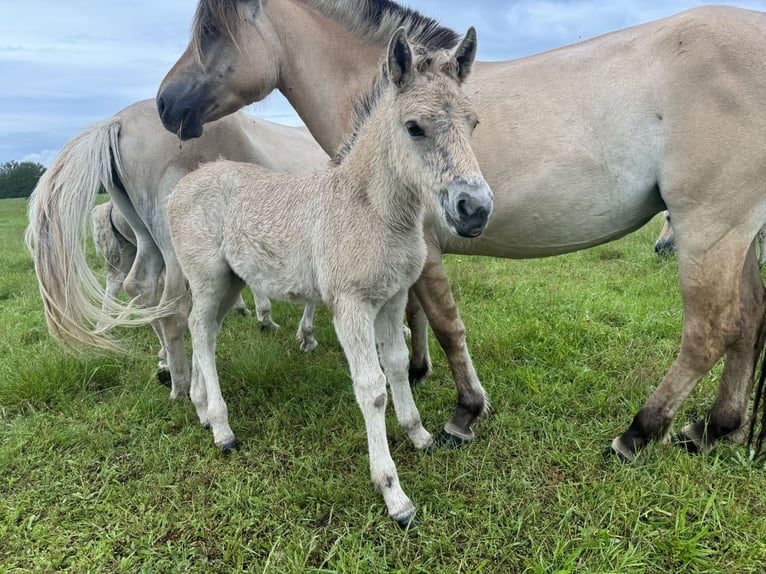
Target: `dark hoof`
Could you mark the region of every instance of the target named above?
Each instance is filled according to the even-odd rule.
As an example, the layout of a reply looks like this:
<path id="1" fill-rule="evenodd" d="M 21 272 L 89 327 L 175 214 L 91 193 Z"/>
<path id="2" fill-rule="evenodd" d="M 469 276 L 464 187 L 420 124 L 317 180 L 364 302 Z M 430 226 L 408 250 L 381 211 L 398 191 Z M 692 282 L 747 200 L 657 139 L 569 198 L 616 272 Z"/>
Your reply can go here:
<path id="1" fill-rule="evenodd" d="M 415 510 L 413 512 L 397 519 L 396 520 L 397 525 L 403 530 L 406 531 L 411 530 L 417 527 L 418 522 L 415 516 Z"/>
<path id="2" fill-rule="evenodd" d="M 429 453 L 430 453 L 443 449 L 452 449 L 462 447 L 470 443 L 470 440 L 450 433 L 443 429 L 439 435 L 435 437 L 432 444 L 424 450 Z"/>
<path id="3" fill-rule="evenodd" d="M 429 372 L 429 368 L 426 366 L 420 367 L 416 367 L 410 366 L 409 368 L 408 375 L 411 388 L 414 387 L 427 376 Z"/>
<path id="4" fill-rule="evenodd" d="M 692 455 L 701 454 L 703 452 L 699 445 L 692 439 L 683 433 L 678 433 L 673 440 L 673 444 L 677 447 L 683 450 L 689 454 L 694 454 Z"/>
<path id="5" fill-rule="evenodd" d="M 234 439 L 232 442 L 222 445 L 222 450 L 225 457 L 228 457 L 232 455 L 232 453 L 240 451 L 240 444 Z"/>
<path id="6" fill-rule="evenodd" d="M 209 422 L 201 425 L 203 429 L 209 431 L 209 433 L 212 429 L 211 425 Z"/>
<path id="7" fill-rule="evenodd" d="M 633 460 L 630 459 L 620 452 L 616 450 L 611 446 L 608 446 L 602 453 L 604 459 L 608 461 L 615 459 L 624 464 L 632 464 Z"/>
<path id="8" fill-rule="evenodd" d="M 171 387 L 171 375 L 169 369 L 161 369 L 156 372 L 156 377 L 159 383 L 167 387 Z"/>

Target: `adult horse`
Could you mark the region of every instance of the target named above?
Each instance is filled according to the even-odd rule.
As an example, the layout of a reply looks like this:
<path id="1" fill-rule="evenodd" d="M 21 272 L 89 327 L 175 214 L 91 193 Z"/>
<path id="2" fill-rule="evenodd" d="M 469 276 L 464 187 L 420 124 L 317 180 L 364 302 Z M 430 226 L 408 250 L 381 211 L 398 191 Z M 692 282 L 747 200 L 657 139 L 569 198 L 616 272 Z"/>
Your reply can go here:
<path id="1" fill-rule="evenodd" d="M 107 327 L 122 324 L 143 324 L 150 315 L 131 308 L 141 316 L 132 321 L 125 316 L 131 311 L 116 301 L 109 301 L 118 316 L 112 319 L 101 312 L 105 290 L 86 263 L 84 247 L 89 214 L 98 191 L 105 188 L 136 237 L 136 257 L 124 284 L 125 291 L 142 307 L 152 309 L 161 301 L 167 313 L 187 289 L 175 256 L 167 224 L 166 203 L 171 190 L 180 178 L 203 163 L 222 157 L 264 165 L 274 170 L 293 173 L 309 173 L 323 166 L 330 160 L 305 129 L 276 124 L 239 112 L 211 124 L 205 136 L 195 141 L 181 142 L 161 126 L 153 100 L 146 100 L 129 106 L 111 118 L 89 126 L 67 143 L 41 178 L 30 199 L 27 243 L 32 253 L 49 330 L 63 344 L 109 348 L 116 346 Z M 167 354 L 169 372 L 189 373 L 186 361 L 174 365 L 174 357 L 183 356 L 186 319 L 176 313 L 156 318 L 151 322 L 160 341 L 160 356 Z M 170 396 L 181 396 L 186 390 L 173 388 Z M 160 368 L 166 367 L 161 357 Z"/>
<path id="2" fill-rule="evenodd" d="M 725 354 L 726 362 L 716 402 L 707 416 L 683 429 L 689 448 L 704 450 L 744 424 L 756 357 L 763 344 L 765 293 L 754 257 L 746 257 L 766 215 L 766 14 L 730 7 L 702 7 L 548 52 L 507 62 L 477 62 L 465 87 L 482 121 L 472 140 L 484 174 L 496 196 L 495 210 L 487 231 L 478 239 L 452 238 L 438 221 L 427 221 L 428 261 L 413 290 L 448 358 L 458 389 L 458 407 L 445 429 L 452 437 L 471 438 L 471 423 L 485 406 L 484 394 L 468 355 L 465 336 L 441 263 L 442 252 L 525 258 L 562 254 L 610 241 L 639 228 L 664 208 L 673 211 L 684 314 L 681 347 L 675 362 L 624 433 L 613 439 L 611 449 L 631 461 L 650 440 L 667 438 L 678 409 L 704 374 Z M 333 153 L 351 126 L 351 100 L 374 74 L 385 43 L 394 27 L 405 26 L 410 37 L 429 47 L 453 47 L 457 34 L 422 15 L 387 0 L 201 0 L 196 11 L 190 45 L 162 82 L 156 102 L 165 127 L 184 138 L 199 137 L 204 125 L 279 88 L 326 151 Z M 414 368 L 424 369 L 423 321 L 412 319 Z"/>

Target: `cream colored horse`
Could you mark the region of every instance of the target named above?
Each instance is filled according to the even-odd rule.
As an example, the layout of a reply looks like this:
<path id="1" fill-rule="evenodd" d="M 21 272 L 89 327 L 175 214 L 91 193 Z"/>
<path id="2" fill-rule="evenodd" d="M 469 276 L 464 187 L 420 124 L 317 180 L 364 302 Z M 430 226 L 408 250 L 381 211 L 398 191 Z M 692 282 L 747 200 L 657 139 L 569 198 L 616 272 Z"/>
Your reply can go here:
<path id="1" fill-rule="evenodd" d="M 471 423 L 484 407 L 484 394 L 470 359 L 461 322 L 442 267 L 442 252 L 520 258 L 548 256 L 582 249 L 615 239 L 640 227 L 665 208 L 673 212 L 684 314 L 679 356 L 626 431 L 612 442 L 612 451 L 630 460 L 651 440 L 666 440 L 678 409 L 705 373 L 723 356 L 727 357 L 717 399 L 708 415 L 683 429 L 690 447 L 704 450 L 745 423 L 754 365 L 762 343 L 765 291 L 753 257 L 745 257 L 766 216 L 766 15 L 756 12 L 720 6 L 695 8 L 666 19 L 618 31 L 567 47 L 512 61 L 477 62 L 465 89 L 483 119 L 472 140 L 484 174 L 496 195 L 495 212 L 486 233 L 474 240 L 451 237 L 440 222 L 427 221 L 428 260 L 410 301 L 410 326 L 413 331 L 413 374 L 429 370 L 422 318 L 413 313 L 419 302 L 448 357 L 458 389 L 458 408 L 445 429 L 452 437 L 471 438 Z M 199 0 L 191 44 L 162 82 L 156 101 L 165 127 L 184 138 L 200 136 L 204 124 L 280 89 L 324 148 L 332 154 L 352 126 L 350 102 L 376 72 L 376 63 L 393 28 L 405 25 L 410 36 L 431 47 L 452 47 L 458 36 L 430 19 L 393 3 L 370 0 Z"/>
<path id="2" fill-rule="evenodd" d="M 154 100 L 145 100 L 128 107 L 111 118 L 88 127 L 67 143 L 38 183 L 30 200 L 27 242 L 32 253 L 49 329 L 60 342 L 69 345 L 83 344 L 104 348 L 114 347 L 108 327 L 125 323 L 128 310 L 113 299 L 108 306 L 117 312 L 117 318 L 110 318 L 101 313 L 105 290 L 86 263 L 84 247 L 88 216 L 99 190 L 106 189 L 135 236 L 137 250 L 134 262 L 124 282 L 125 291 L 143 308 L 152 308 L 161 300 L 172 301 L 186 292 L 185 280 L 176 261 L 167 225 L 166 202 L 172 188 L 182 176 L 198 167 L 201 163 L 222 157 L 264 165 L 274 170 L 304 175 L 325 166 L 329 159 L 304 128 L 288 127 L 238 113 L 211 124 L 204 137 L 194 141 L 182 142 L 163 128 L 158 118 Z M 166 368 L 188 371 L 188 366 L 165 364 L 162 356 L 176 357 L 184 345 L 185 320 L 166 316 L 151 322 L 160 341 L 160 380 L 168 380 Z M 304 351 L 317 345 L 310 330 L 314 308 L 307 308 L 299 331 Z M 132 324 L 144 324 L 147 313 L 133 309 L 138 316 Z M 273 322 L 264 320 L 264 326 L 276 326 Z M 268 301 L 260 300 L 261 308 L 267 307 Z M 176 345 L 175 354 L 167 346 Z"/>
<path id="3" fill-rule="evenodd" d="M 492 209 L 492 193 L 482 176 L 469 141 L 478 120 L 460 85 L 469 72 L 476 50 L 476 35 L 472 28 L 455 50 L 414 55 L 402 28 L 391 37 L 383 72 L 361 105 L 355 134 L 336 159 L 335 167 L 303 177 L 275 173 L 256 165 L 222 161 L 207 164 L 181 179 L 168 201 L 168 215 L 176 255 L 188 280 L 193 300 L 189 321 L 193 350 L 191 396 L 202 424 L 211 426 L 215 443 L 227 449 L 236 447 L 220 388 L 215 361 L 215 342 L 223 318 L 245 283 L 269 296 L 290 301 L 324 303 L 332 310 L 334 326 L 349 363 L 355 395 L 366 424 L 372 481 L 382 494 L 389 513 L 403 528 L 409 526 L 416 509 L 401 487 L 387 443 L 385 416 L 388 382 L 398 420 L 416 448 L 430 447 L 433 438 L 422 426 L 407 376 L 407 349 L 401 325 L 409 286 L 416 280 L 426 259 L 426 248 L 422 232 L 425 213 L 444 222 L 445 228 L 462 237 L 477 237 L 485 227 Z"/>

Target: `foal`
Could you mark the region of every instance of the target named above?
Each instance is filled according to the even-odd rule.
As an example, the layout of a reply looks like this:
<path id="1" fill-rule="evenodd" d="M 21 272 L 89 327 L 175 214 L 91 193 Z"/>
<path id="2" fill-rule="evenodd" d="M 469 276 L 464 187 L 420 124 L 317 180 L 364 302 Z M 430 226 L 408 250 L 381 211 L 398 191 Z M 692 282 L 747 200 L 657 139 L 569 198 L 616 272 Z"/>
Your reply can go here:
<path id="1" fill-rule="evenodd" d="M 194 303 L 189 320 L 193 352 L 191 396 L 202 424 L 211 426 L 215 443 L 227 449 L 236 448 L 215 366 L 215 341 L 223 317 L 245 284 L 256 287 L 268 296 L 295 302 L 324 302 L 332 312 L 336 332 L 349 363 L 356 399 L 366 421 L 372 481 L 382 494 L 390 516 L 402 526 L 410 524 L 415 508 L 403 491 L 387 444 L 385 424 L 386 384 L 388 380 L 398 420 L 418 450 L 431 445 L 432 437 L 423 427 L 410 390 L 407 370 L 408 354 L 401 325 L 409 287 L 420 274 L 427 254 L 422 227 L 426 216 L 442 219 L 452 234 L 476 238 L 486 226 L 493 205 L 492 193 L 482 176 L 469 140 L 478 121 L 474 109 L 460 87 L 470 70 L 476 51 L 476 35 L 472 27 L 453 53 L 413 51 L 402 28 L 392 35 L 381 73 L 357 109 L 356 133 L 340 151 L 334 167 L 303 177 L 274 173 L 255 165 L 223 161 L 208 164 L 182 178 L 171 195 L 168 206 L 170 229 L 177 258 L 188 281 Z"/>

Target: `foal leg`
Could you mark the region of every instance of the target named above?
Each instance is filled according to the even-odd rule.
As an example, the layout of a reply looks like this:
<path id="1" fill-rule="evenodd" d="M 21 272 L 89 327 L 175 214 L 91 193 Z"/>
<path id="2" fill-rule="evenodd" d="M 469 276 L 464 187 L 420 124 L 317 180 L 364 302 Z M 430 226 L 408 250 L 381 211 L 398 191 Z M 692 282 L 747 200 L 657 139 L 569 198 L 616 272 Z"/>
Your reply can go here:
<path id="1" fill-rule="evenodd" d="M 245 317 L 251 316 L 251 312 L 248 308 L 245 302 L 241 293 L 240 293 L 234 303 L 233 308 L 236 312 Z M 257 310 L 257 303 L 256 305 L 256 312 Z"/>
<path id="2" fill-rule="evenodd" d="M 650 440 L 669 440 L 669 431 L 677 411 L 699 381 L 725 352 L 731 350 L 738 363 L 747 353 L 744 349 L 741 299 L 742 267 L 747 247 L 738 243 L 737 238 L 722 239 L 716 245 L 706 245 L 692 253 L 692 249 L 684 245 L 679 248 L 679 273 L 684 310 L 681 347 L 677 358 L 656 389 L 638 412 L 627 430 L 612 441 L 611 451 L 623 460 L 632 461 Z M 738 396 L 743 392 L 739 388 L 743 365 L 729 368 L 727 382 L 715 408 L 715 424 L 723 425 L 717 432 L 730 427 L 734 410 L 740 416 L 743 410 L 736 399 L 734 405 L 728 404 L 733 395 Z"/>
<path id="3" fill-rule="evenodd" d="M 681 444 L 693 452 L 707 452 L 719 439 L 728 438 L 737 442 L 744 438 L 747 420 L 747 411 L 756 363 L 764 344 L 764 316 L 766 312 L 766 297 L 753 246 L 746 259 L 741 288 L 741 337 L 727 350 L 724 368 L 715 402 L 708 416 L 683 428 L 680 436 Z"/>
<path id="4" fill-rule="evenodd" d="M 368 302 L 338 298 L 333 306 L 333 321 L 337 335 L 346 355 L 350 368 L 356 399 L 365 421 L 367 435 L 371 477 L 374 485 L 382 493 L 389 515 L 402 527 L 409 527 L 416 508 L 400 487 L 397 471 L 389 450 L 386 433 L 385 416 L 385 408 L 387 400 L 386 379 L 380 367 L 375 347 L 374 330 L 374 310 Z"/>
<path id="5" fill-rule="evenodd" d="M 432 436 L 423 427 L 419 413 L 414 401 L 408 377 L 407 366 L 407 359 L 408 353 L 402 326 L 402 319 L 406 302 L 406 290 L 402 292 L 387 302 L 379 312 L 375 324 L 375 333 L 379 356 L 390 388 L 395 411 L 400 425 L 407 433 L 415 448 L 422 449 L 430 446 L 433 442 Z"/>
<path id="6" fill-rule="evenodd" d="M 313 334 L 314 325 L 313 324 L 316 307 L 316 303 L 307 303 L 304 310 L 296 335 L 296 339 L 300 342 L 300 350 L 304 352 L 309 352 L 315 349 L 318 345 L 318 344 Z"/>
<path id="7" fill-rule="evenodd" d="M 428 320 L 418 299 L 413 290 L 410 290 L 407 301 L 406 310 L 407 322 L 409 326 L 412 351 L 411 355 L 408 375 L 410 383 L 413 386 L 432 373 L 432 364 L 429 351 L 428 334 Z"/>
<path id="8" fill-rule="evenodd" d="M 275 331 L 279 329 L 279 325 L 272 320 L 271 313 L 271 304 L 268 297 L 251 288 L 254 296 L 257 320 L 259 329 L 263 331 Z"/>
<path id="9" fill-rule="evenodd" d="M 185 344 L 185 335 L 188 324 L 188 313 L 190 298 L 186 284 L 186 280 L 175 256 L 169 252 L 165 256 L 166 263 L 164 289 L 160 304 L 168 309 L 168 314 L 159 320 L 164 345 L 167 355 L 167 362 L 171 378 L 171 388 L 170 399 L 176 399 L 189 396 L 190 386 L 190 376 Z"/>
<path id="10" fill-rule="evenodd" d="M 472 439 L 474 434 L 470 426 L 476 418 L 488 411 L 488 399 L 476 373 L 466 345 L 465 327 L 459 316 L 443 267 L 441 253 L 433 246 L 429 244 L 428 254 L 424 269 L 413 288 L 427 317 L 433 331 L 446 354 L 457 387 L 458 395 L 457 405 L 453 417 L 444 427 L 440 442 L 453 443 L 461 443 Z"/>

